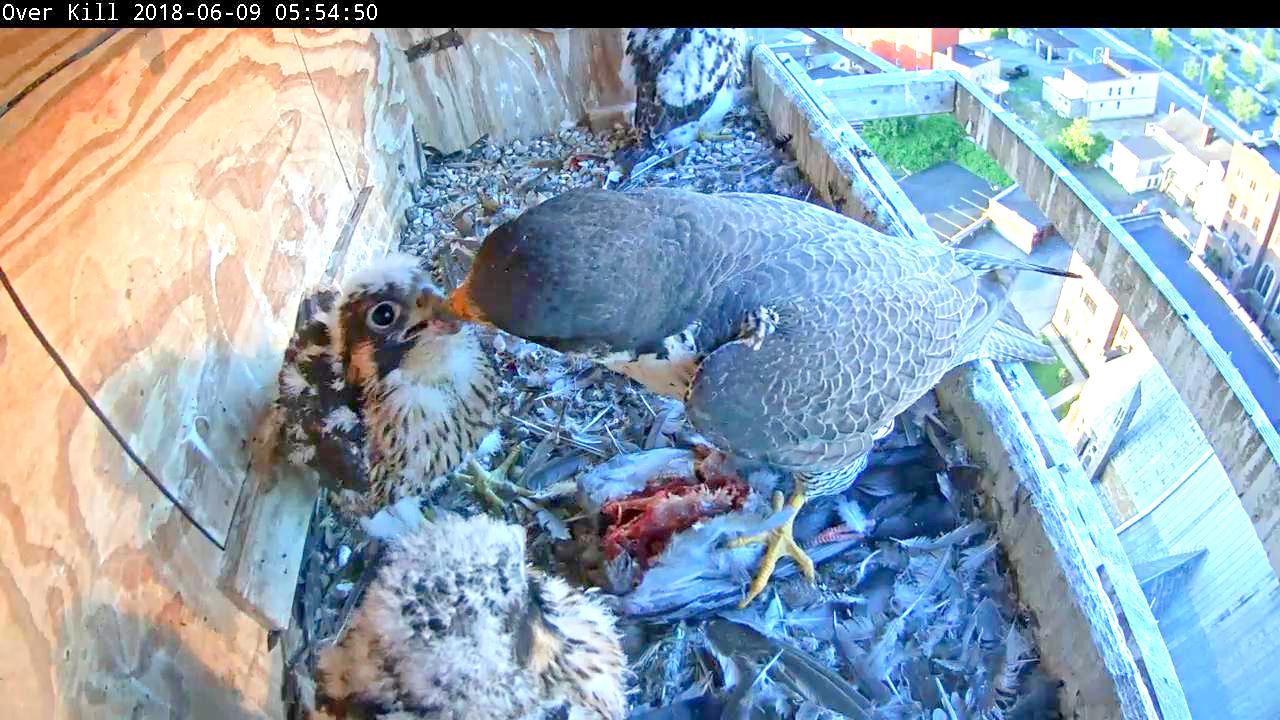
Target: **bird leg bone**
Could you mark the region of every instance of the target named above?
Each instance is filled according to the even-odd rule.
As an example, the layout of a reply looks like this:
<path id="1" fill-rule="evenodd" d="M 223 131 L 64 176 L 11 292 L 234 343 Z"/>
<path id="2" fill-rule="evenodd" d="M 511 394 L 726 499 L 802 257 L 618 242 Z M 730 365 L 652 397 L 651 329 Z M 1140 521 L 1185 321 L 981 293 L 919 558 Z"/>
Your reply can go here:
<path id="1" fill-rule="evenodd" d="M 493 512 L 500 512 L 504 506 L 504 502 L 492 489 L 495 485 L 509 492 L 527 497 L 533 495 L 532 491 L 505 480 L 510 470 L 520 453 L 521 447 L 518 443 L 494 470 L 486 470 L 472 455 L 469 459 L 469 472 L 464 474 L 469 480 L 477 497 Z"/>
<path id="2" fill-rule="evenodd" d="M 816 578 L 814 563 L 794 539 L 793 532 L 794 521 L 806 500 L 803 481 L 797 480 L 792 496 L 785 504 L 792 512 L 782 525 L 764 533 L 736 538 L 726 545 L 730 550 L 752 544 L 764 543 L 766 547 L 761 563 L 746 596 L 739 604 L 739 608 L 745 608 L 764 590 L 780 558 L 785 555 L 793 560 L 807 580 L 814 582 Z M 774 492 L 773 507 L 775 514 L 785 507 L 782 492 Z"/>
<path id="3" fill-rule="evenodd" d="M 758 350 L 767 336 L 775 332 L 779 319 L 778 313 L 770 307 L 761 307 L 747 315 L 742 324 L 740 338 L 744 340 L 752 350 Z"/>

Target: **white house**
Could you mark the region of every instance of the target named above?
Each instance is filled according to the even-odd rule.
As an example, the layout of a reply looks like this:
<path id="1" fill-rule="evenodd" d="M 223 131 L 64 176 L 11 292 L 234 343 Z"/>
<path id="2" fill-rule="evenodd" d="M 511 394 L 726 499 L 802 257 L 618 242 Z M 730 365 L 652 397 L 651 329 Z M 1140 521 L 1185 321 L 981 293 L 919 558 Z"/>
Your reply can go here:
<path id="1" fill-rule="evenodd" d="M 1158 187 L 1181 206 L 1192 205 L 1195 216 L 1201 221 L 1211 217 L 1221 217 L 1225 208 L 1221 207 L 1224 193 L 1220 190 L 1231 153 L 1231 144 L 1215 136 L 1213 127 L 1201 121 L 1185 108 L 1171 108 L 1170 113 L 1158 123 L 1149 123 L 1145 132 L 1172 153 L 1171 157 L 1164 163 Z"/>
<path id="2" fill-rule="evenodd" d="M 1113 57 L 1104 49 L 1103 62 L 1068 67 L 1061 78 L 1048 76 L 1043 79 L 1042 97 L 1060 116 L 1070 118 L 1085 117 L 1092 121 L 1153 115 L 1156 108 L 1160 71 L 1149 64 L 1133 58 Z"/>
<path id="3" fill-rule="evenodd" d="M 1109 151 L 1100 158 L 1098 164 L 1105 170 L 1130 194 L 1157 188 L 1160 181 L 1163 164 L 1172 157 L 1172 152 L 1151 137 L 1144 135 L 1114 141 Z"/>
<path id="4" fill-rule="evenodd" d="M 994 97 L 999 97 L 1009 89 L 1009 83 L 1000 77 L 1001 69 L 1000 59 L 961 45 L 954 45 L 947 48 L 945 52 L 939 51 L 933 53 L 933 68 L 937 70 L 952 70 L 974 82 Z"/>

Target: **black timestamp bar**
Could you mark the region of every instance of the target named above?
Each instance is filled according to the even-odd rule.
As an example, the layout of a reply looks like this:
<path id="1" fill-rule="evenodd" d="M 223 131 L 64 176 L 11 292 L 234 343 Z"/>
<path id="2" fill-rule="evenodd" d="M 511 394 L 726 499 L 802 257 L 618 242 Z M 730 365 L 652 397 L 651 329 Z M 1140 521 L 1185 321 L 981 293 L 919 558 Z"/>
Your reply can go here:
<path id="1" fill-rule="evenodd" d="M 279 0 L 93 0 L 82 2 L 63 0 L 0 0 L 0 21 L 4 26 L 23 27 L 340 27 L 372 26 L 378 23 L 381 14 L 378 2 L 323 1 L 295 2 Z"/>

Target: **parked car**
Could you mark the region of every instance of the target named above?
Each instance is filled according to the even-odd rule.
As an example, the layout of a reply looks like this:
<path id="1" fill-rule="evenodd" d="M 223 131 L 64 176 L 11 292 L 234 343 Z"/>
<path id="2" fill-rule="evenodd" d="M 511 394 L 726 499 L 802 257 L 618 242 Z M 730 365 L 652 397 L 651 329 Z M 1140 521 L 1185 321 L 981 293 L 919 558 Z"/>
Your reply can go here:
<path id="1" fill-rule="evenodd" d="M 1023 64 L 1019 64 L 1005 69 L 1002 73 L 1002 77 L 1007 80 L 1011 80 L 1026 77 L 1029 73 L 1029 69 L 1027 65 Z"/>

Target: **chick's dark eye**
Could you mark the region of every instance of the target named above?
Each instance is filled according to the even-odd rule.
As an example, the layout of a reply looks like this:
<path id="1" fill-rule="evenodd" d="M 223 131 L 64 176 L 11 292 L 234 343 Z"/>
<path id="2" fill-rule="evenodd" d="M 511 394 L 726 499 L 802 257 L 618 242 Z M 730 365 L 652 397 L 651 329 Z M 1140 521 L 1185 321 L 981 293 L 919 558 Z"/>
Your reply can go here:
<path id="1" fill-rule="evenodd" d="M 396 320 L 398 316 L 398 308 L 394 303 L 388 302 L 382 302 L 373 307 L 369 312 L 368 319 L 370 326 L 376 329 L 383 330 L 391 326 Z"/>

